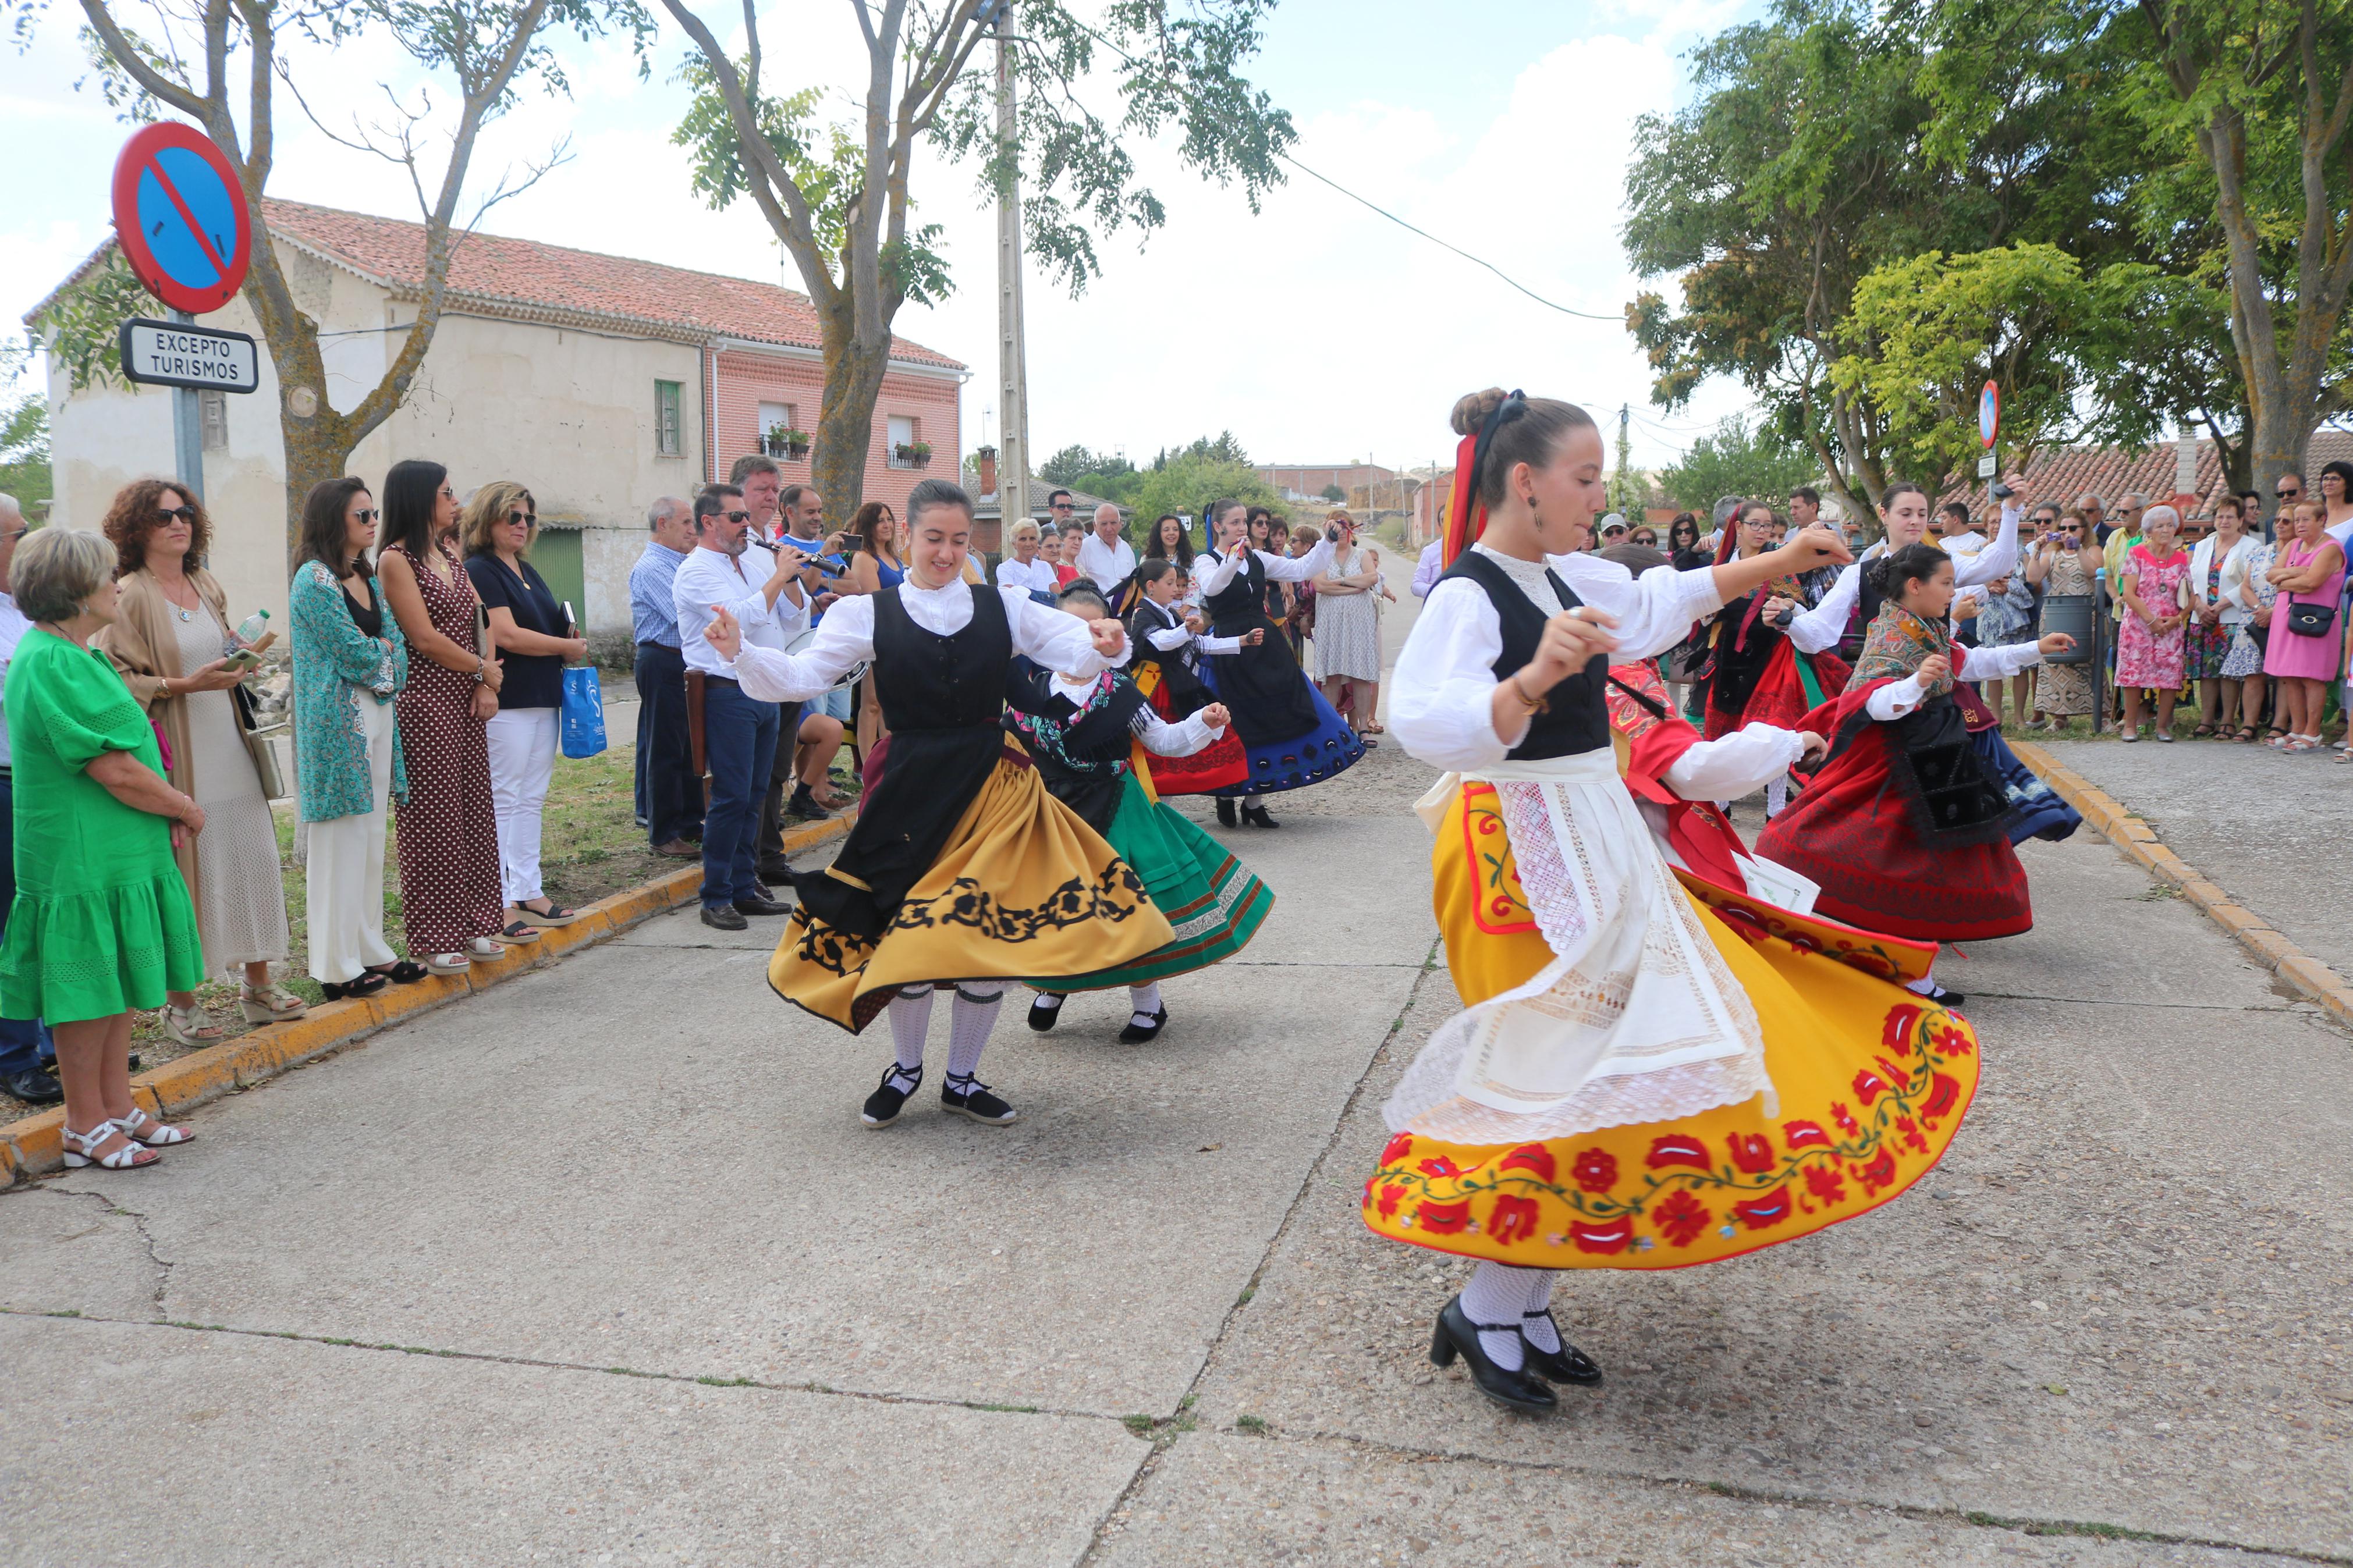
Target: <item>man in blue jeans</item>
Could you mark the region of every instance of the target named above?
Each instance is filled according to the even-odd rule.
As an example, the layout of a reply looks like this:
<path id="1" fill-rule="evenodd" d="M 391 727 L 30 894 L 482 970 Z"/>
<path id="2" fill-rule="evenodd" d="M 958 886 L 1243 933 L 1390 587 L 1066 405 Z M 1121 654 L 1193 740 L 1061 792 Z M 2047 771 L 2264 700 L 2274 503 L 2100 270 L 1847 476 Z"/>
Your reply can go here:
<path id="1" fill-rule="evenodd" d="M 789 721 L 776 704 L 752 700 L 723 671 L 721 659 L 703 637 L 717 605 L 724 605 L 744 628 L 744 638 L 780 651 L 807 622 L 808 609 L 797 577 L 804 558 L 787 547 L 767 558 L 745 562 L 751 515 L 736 485 L 709 485 L 693 502 L 695 547 L 677 570 L 673 607 L 687 669 L 702 675 L 704 752 L 712 789 L 703 825 L 702 920 L 717 930 L 745 930 L 746 917 L 783 915 L 790 905 L 774 899 L 756 879 L 761 801 L 768 784 L 783 722 L 797 723 L 797 705 L 790 705 Z"/>
<path id="2" fill-rule="evenodd" d="M 62 1100 L 62 1087 L 45 1064 L 54 1064 L 56 1051 L 47 1026 L 37 1020 L 0 1020 L 0 1091 L 29 1103 L 47 1104 Z M 0 684 L 5 684 L 5 668 L 30 624 L 17 609 L 9 590 L 8 566 L 16 547 L 27 530 L 15 498 L 0 493 Z M 0 711 L 0 938 L 4 938 L 8 911 L 13 903 L 13 805 L 9 775 L 10 756 L 4 711 Z"/>

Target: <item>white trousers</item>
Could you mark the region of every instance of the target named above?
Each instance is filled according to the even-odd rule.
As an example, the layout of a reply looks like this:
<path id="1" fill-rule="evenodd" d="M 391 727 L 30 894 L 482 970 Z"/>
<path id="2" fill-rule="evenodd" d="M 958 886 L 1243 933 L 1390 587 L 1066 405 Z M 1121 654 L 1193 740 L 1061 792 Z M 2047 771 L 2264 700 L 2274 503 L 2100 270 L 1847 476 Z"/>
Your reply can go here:
<path id="1" fill-rule="evenodd" d="M 367 966 L 389 964 L 397 959 L 383 935 L 387 803 L 396 720 L 394 705 L 377 703 L 371 693 L 358 692 L 355 702 L 367 750 L 372 809 L 366 813 L 307 824 L 306 898 L 311 977 L 322 983 L 343 984 L 354 980 Z"/>
<path id="2" fill-rule="evenodd" d="M 504 897 L 510 906 L 542 898 L 541 866 L 542 816 L 557 747 L 559 710 L 552 708 L 501 709 L 487 723 L 486 738 Z"/>

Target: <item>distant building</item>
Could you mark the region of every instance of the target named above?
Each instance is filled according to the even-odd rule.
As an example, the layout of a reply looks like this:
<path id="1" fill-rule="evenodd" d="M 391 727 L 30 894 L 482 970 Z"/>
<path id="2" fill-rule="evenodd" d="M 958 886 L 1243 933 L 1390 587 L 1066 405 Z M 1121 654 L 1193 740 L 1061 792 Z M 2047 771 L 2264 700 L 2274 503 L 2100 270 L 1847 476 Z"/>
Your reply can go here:
<path id="1" fill-rule="evenodd" d="M 1254 469 L 1261 480 L 1288 500 L 1296 501 L 1321 499 L 1325 488 L 1336 485 L 1346 496 L 1371 485 L 1397 479 L 1397 471 L 1369 463 L 1352 462 L 1334 465 L 1261 465 Z"/>
<path id="2" fill-rule="evenodd" d="M 807 297 L 782 286 L 478 233 L 457 245 L 438 331 L 406 404 L 355 449 L 348 471 L 377 482 L 394 460 L 425 457 L 446 464 L 460 497 L 490 479 L 515 479 L 534 492 L 543 529 L 533 562 L 600 642 L 628 635 L 627 573 L 643 549 L 645 507 L 661 494 L 687 495 L 759 446 L 771 426 L 815 431 L 824 386 L 817 316 Z M 262 214 L 298 305 L 320 324 L 328 403 L 353 408 L 396 355 L 423 289 L 425 228 L 415 223 L 269 199 Z M 285 613 L 284 466 L 277 414 L 280 389 L 266 352 L 257 394 L 205 395 L 205 495 L 216 529 L 210 559 L 237 617 L 258 604 Z M 174 471 L 170 389 L 74 388 L 53 360 L 49 371 L 57 521 L 94 528 L 118 486 L 134 477 Z M 897 448 L 927 443 L 929 473 L 953 478 L 958 470 L 962 363 L 902 339 L 896 341 L 870 435 L 864 497 L 901 506 L 922 473 Z M 259 336 L 259 327 L 241 298 L 204 322 Z M 788 483 L 811 478 L 807 453 L 779 456 Z M 64 289 L 106 261 L 111 240 L 59 287 Z"/>

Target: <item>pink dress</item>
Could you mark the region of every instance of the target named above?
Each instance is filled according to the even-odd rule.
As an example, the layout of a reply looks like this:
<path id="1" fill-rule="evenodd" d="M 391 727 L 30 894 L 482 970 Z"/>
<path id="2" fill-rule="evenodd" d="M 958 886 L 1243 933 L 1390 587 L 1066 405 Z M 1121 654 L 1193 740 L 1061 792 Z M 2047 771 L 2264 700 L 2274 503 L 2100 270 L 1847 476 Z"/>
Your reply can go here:
<path id="1" fill-rule="evenodd" d="M 2290 604 L 2337 606 L 2346 576 L 2340 561 L 2339 569 L 2314 591 L 2277 596 L 2267 638 L 2264 668 L 2272 676 L 2328 680 L 2336 677 L 2344 629 L 2340 618 L 2333 617 L 2327 632 L 2317 637 L 2298 636 L 2288 629 Z M 2288 546 L 2281 563 L 2299 570 L 2308 565 L 2325 544 L 2306 547 L 2300 541 Z"/>
<path id="2" fill-rule="evenodd" d="M 2155 634 L 2127 607 L 2121 623 L 2116 679 L 2117 686 L 2179 690 L 2184 680 L 2186 626 L 2178 626 L 2162 634 Z M 2134 579 L 2134 588 L 2143 605 L 2159 615 L 2179 615 L 2180 590 L 2189 572 L 2189 554 L 2178 549 L 2161 562 L 2151 556 L 2145 543 L 2128 551 L 2124 574 Z"/>

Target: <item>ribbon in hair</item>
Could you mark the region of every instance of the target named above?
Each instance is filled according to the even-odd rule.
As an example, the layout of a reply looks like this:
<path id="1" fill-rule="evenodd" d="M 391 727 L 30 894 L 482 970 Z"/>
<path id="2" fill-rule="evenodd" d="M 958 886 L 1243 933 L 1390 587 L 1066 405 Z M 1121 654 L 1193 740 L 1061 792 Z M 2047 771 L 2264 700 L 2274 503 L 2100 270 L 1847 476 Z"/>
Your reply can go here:
<path id="1" fill-rule="evenodd" d="M 1485 507 L 1478 499 L 1480 474 L 1494 437 L 1501 426 L 1527 413 L 1525 393 L 1515 388 L 1490 412 L 1476 433 L 1463 437 L 1458 446 L 1455 476 L 1445 533 L 1444 563 L 1450 565 L 1483 533 L 1486 519 Z"/>

